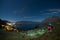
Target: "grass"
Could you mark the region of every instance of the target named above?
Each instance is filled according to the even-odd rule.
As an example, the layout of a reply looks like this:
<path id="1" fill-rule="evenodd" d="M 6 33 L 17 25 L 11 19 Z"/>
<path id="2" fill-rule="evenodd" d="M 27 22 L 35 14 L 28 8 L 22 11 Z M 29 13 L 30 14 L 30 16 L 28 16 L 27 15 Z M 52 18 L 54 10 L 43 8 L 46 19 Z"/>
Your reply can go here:
<path id="1" fill-rule="evenodd" d="M 53 32 L 50 33 L 45 33 L 41 38 L 40 37 L 36 39 L 39 39 L 39 40 L 60 40 L 60 22 L 54 23 L 54 29 L 53 29 Z M 58 23 L 59 23 L 59 24 Z"/>
<path id="2" fill-rule="evenodd" d="M 38 37 L 39 36 L 40 36 L 44 34 L 45 30 L 41 29 L 43 30 L 39 29 L 34 29 L 36 30 L 30 30 L 26 32 L 18 32 L 8 31 L 0 30 L 0 40 L 31 40 Z M 40 32 L 40 30 L 41 30 L 41 31 Z"/>

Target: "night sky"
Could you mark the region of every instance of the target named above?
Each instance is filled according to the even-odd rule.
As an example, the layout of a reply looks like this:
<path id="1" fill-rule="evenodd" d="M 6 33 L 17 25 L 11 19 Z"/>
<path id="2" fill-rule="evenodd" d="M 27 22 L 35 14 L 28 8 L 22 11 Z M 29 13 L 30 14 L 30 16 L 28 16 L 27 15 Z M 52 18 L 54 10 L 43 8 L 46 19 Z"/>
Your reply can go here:
<path id="1" fill-rule="evenodd" d="M 60 14 L 60 1 L 58 0 L 0 0 L 0 18 L 3 19 L 11 21 L 15 21 L 13 22 L 18 21 L 38 21 L 39 22 L 43 20 L 48 17 L 53 16 L 59 16 Z"/>

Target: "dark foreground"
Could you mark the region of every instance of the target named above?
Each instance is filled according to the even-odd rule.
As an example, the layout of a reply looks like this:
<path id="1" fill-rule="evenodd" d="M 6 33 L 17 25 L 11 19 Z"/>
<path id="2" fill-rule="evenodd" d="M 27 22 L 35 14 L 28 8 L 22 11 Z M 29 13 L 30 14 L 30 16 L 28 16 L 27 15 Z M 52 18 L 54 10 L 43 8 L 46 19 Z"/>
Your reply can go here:
<path id="1" fill-rule="evenodd" d="M 25 36 L 23 35 L 19 32 L 15 32 L 9 31 L 10 32 L 6 31 L 0 30 L 0 40 L 60 40 L 60 22 L 59 24 L 58 22 L 54 24 L 54 28 L 52 33 L 47 33 L 47 32 L 43 34 L 43 35 L 36 38 L 33 38 L 33 39 Z"/>

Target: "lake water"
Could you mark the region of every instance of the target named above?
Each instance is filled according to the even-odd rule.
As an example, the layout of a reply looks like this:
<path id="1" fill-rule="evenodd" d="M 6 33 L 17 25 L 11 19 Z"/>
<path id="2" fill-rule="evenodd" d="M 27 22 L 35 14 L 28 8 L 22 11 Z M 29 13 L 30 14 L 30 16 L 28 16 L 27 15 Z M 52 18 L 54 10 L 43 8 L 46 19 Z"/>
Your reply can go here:
<path id="1" fill-rule="evenodd" d="M 37 25 L 33 24 L 25 24 L 21 25 L 17 25 L 14 27 L 20 30 L 24 30 L 35 29 L 35 26 Z M 43 25 L 45 24 L 38 24 L 38 25 L 40 28 L 45 26 Z"/>

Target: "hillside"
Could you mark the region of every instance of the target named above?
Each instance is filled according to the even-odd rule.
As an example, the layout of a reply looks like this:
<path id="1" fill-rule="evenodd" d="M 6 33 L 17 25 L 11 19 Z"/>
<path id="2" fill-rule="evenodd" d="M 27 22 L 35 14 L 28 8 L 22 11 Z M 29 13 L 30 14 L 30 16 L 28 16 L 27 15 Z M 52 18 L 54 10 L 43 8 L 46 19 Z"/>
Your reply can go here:
<path id="1" fill-rule="evenodd" d="M 60 40 L 60 17 L 58 16 L 52 16 L 54 17 L 50 17 L 43 20 L 42 23 L 46 23 L 50 22 L 53 23 L 53 28 L 54 28 L 52 33 L 46 33 L 42 36 L 35 39 L 36 40 Z"/>
<path id="2" fill-rule="evenodd" d="M 48 23 L 49 22 L 54 23 L 60 21 L 60 16 L 53 16 L 48 18 L 47 18 L 42 21 L 41 23 Z"/>
<path id="3" fill-rule="evenodd" d="M 52 33 L 46 33 L 42 36 L 35 39 L 36 40 L 60 40 L 60 22 L 56 22 L 55 24 L 54 22 L 54 28 Z"/>
<path id="4" fill-rule="evenodd" d="M 0 30 L 2 27 L 2 25 L 6 25 L 7 22 L 11 22 L 9 21 L 0 19 Z"/>

